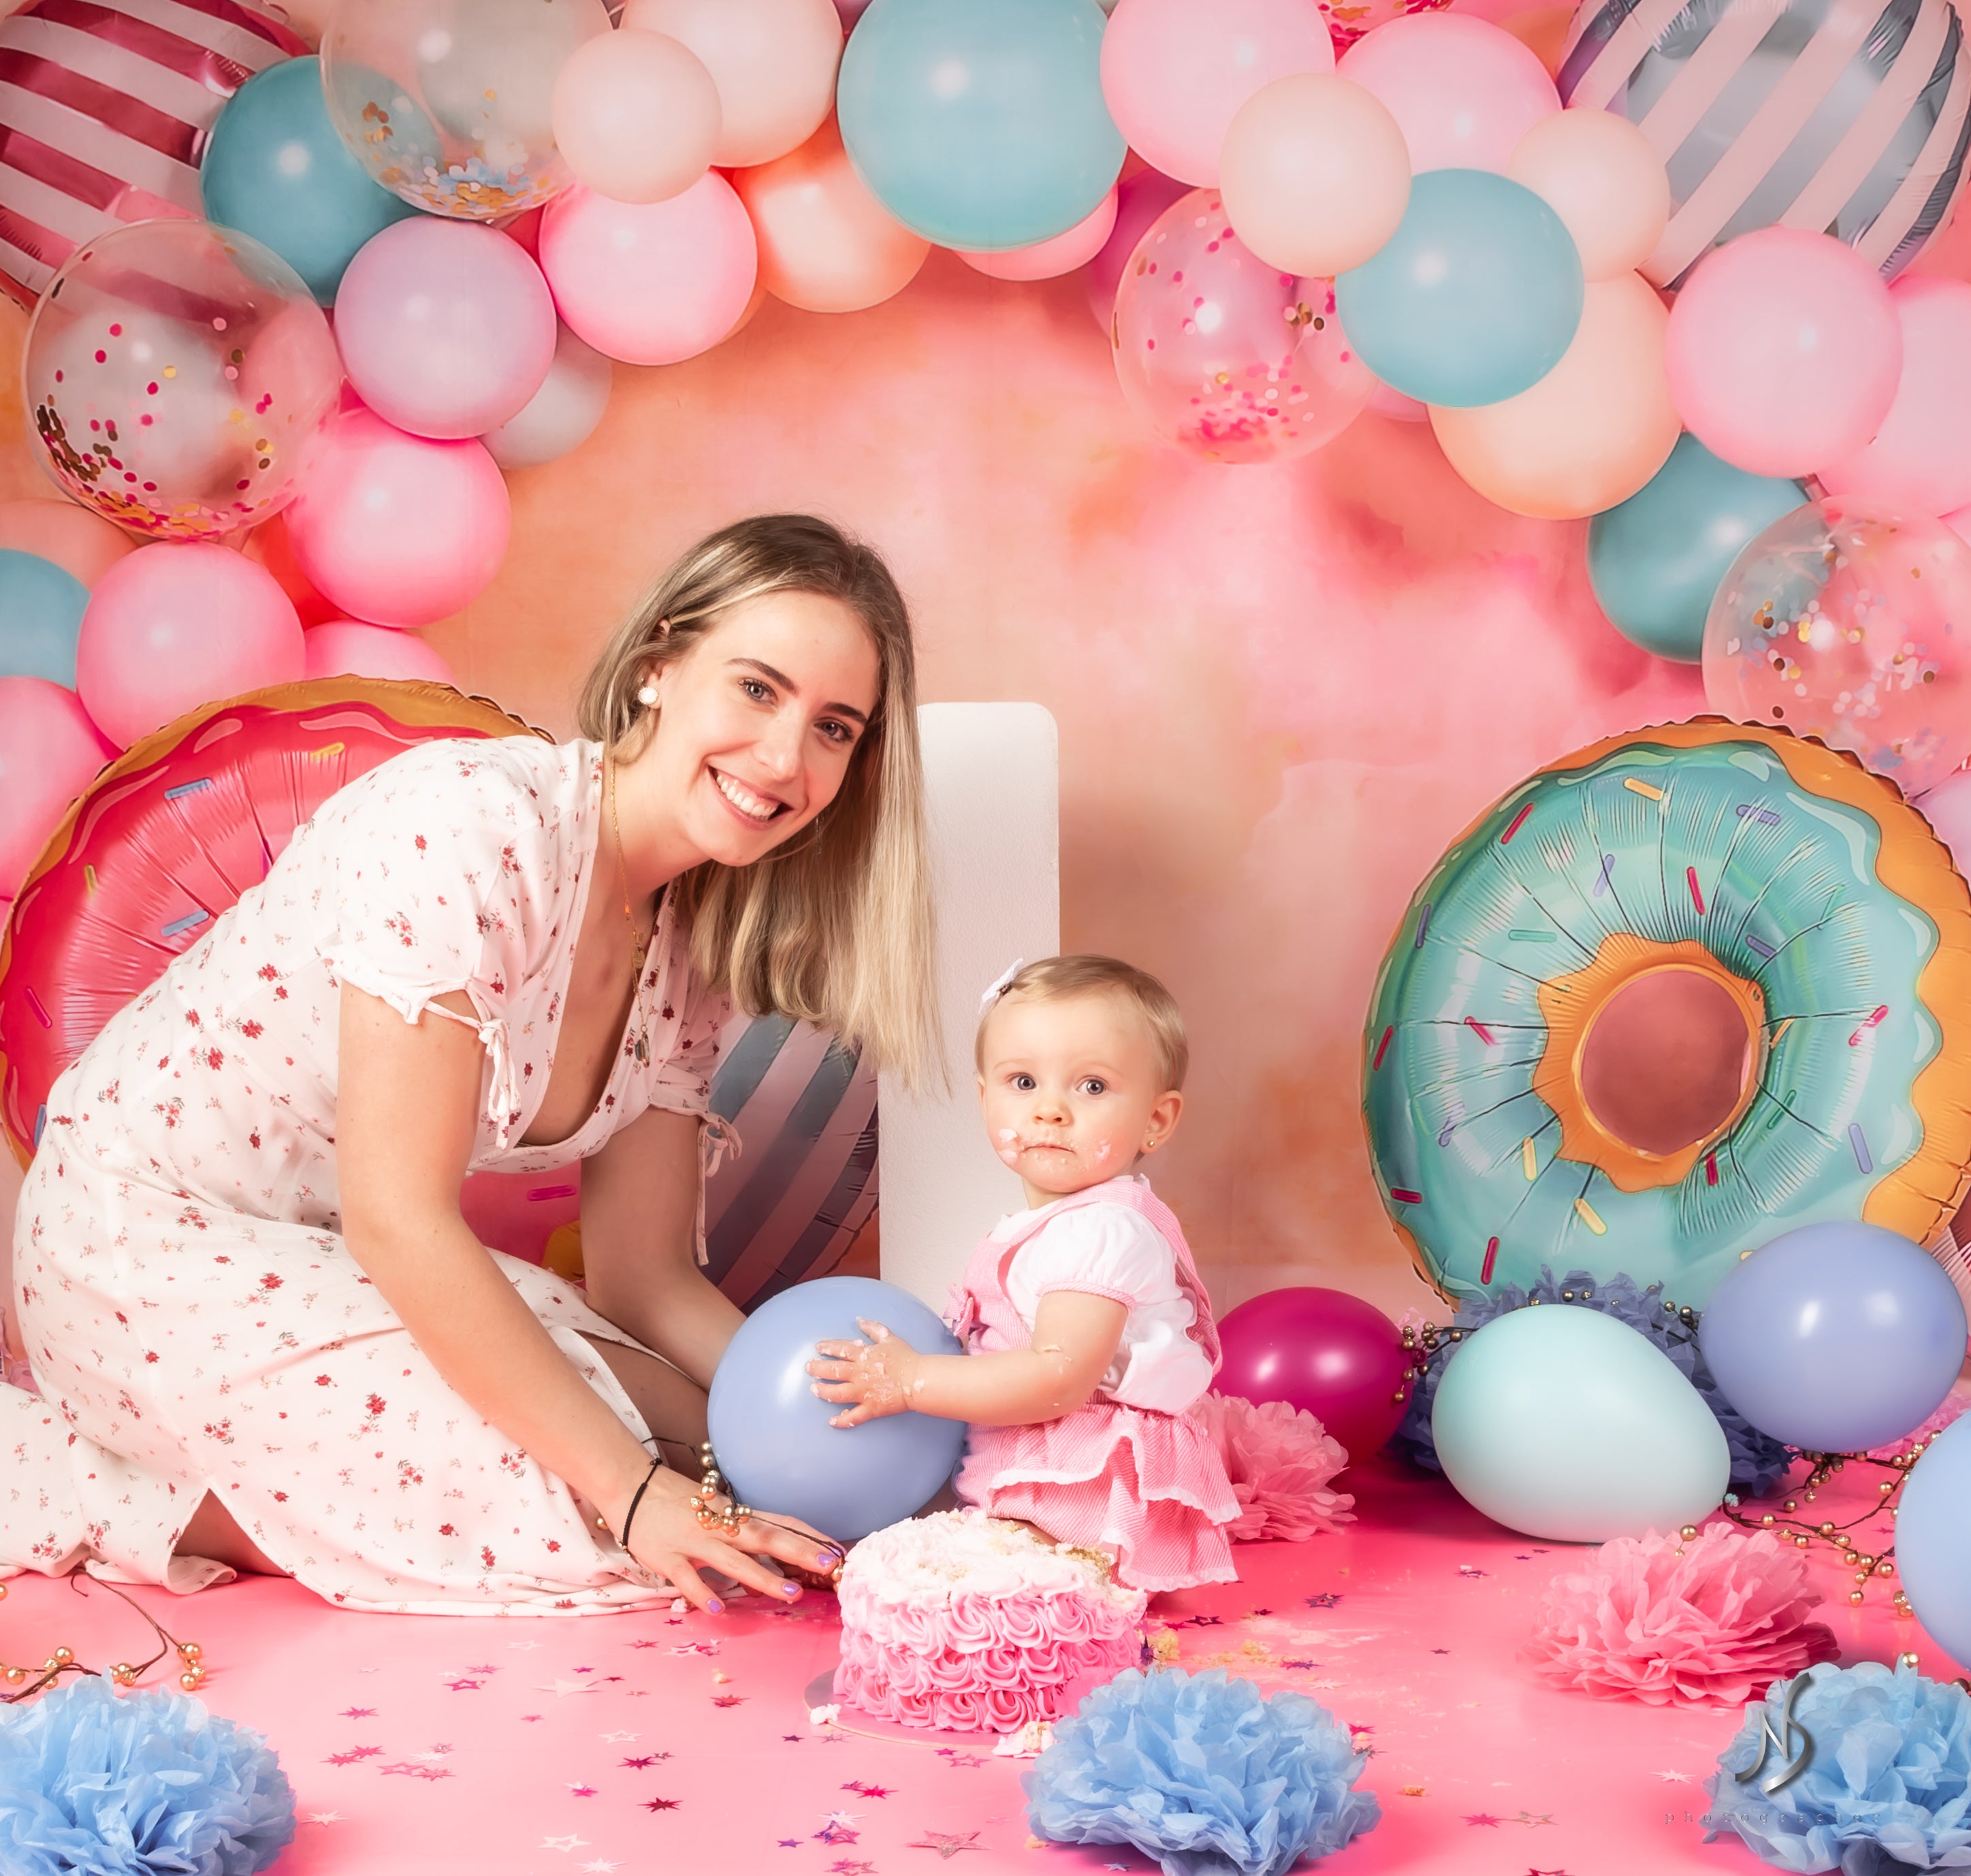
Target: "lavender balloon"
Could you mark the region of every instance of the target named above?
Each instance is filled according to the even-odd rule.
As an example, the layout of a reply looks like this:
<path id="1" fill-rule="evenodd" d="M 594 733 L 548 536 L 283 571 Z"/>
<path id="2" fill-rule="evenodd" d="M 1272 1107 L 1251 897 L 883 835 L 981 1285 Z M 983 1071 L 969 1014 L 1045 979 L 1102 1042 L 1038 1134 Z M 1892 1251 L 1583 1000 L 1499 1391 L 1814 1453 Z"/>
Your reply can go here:
<path id="1" fill-rule="evenodd" d="M 1860 1451 L 1901 1438 L 1923 1422 L 1947 1394 L 1966 1357 L 1966 1314 L 1953 1285 L 1935 1259 L 1899 1234 L 1871 1224 L 1845 1221 L 1810 1225 L 1780 1236 L 1728 1273 L 1713 1291 L 1701 1315 L 1699 1344 L 1723 1395 L 1751 1424 L 1782 1441 L 1811 1452 Z"/>

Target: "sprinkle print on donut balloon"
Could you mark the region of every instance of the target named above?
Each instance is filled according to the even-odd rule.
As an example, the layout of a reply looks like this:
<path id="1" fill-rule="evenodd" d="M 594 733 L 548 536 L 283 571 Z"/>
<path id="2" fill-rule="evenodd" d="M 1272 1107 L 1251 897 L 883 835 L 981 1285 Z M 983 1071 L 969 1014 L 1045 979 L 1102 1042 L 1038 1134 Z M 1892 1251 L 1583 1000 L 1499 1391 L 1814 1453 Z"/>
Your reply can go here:
<path id="1" fill-rule="evenodd" d="M 1460 837 L 1416 891 L 1380 971 L 1364 1039 L 1363 1103 L 1375 1173 L 1390 1217 L 1425 1277 L 1448 1298 L 1537 1281 L 1541 1265 L 1660 1282 L 1677 1304 L 1700 1306 L 1741 1253 L 1797 1225 L 1859 1218 L 1927 1243 L 1964 1197 L 1971 1155 L 1971 894 L 1921 814 L 1852 757 L 1778 731 L 1706 718 L 1610 738 L 1559 760 L 1509 791 Z"/>

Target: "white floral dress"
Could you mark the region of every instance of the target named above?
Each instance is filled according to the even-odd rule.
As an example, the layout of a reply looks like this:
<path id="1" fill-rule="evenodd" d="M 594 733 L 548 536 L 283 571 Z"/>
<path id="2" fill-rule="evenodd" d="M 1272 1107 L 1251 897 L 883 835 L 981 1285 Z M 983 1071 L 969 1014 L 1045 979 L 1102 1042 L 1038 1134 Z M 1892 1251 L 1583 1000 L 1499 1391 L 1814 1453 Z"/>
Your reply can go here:
<path id="1" fill-rule="evenodd" d="M 0 1575 L 73 1568 L 188 1591 L 228 1573 L 172 1548 L 207 1490 L 275 1562 L 338 1605 L 387 1611 L 557 1613 L 634 1606 L 666 1596 L 594 1523 L 592 1510 L 452 1392 L 351 1256 L 340 1235 L 335 1142 L 339 985 L 356 985 L 412 1020 L 438 995 L 466 992 L 487 1053 L 474 1170 L 540 1171 L 591 1152 L 650 1106 L 703 1115 L 727 1000 L 704 988 L 666 904 L 653 934 L 637 1005 L 601 1102 L 575 1135 L 546 1148 L 519 1145 L 549 1084 L 578 932 L 595 867 L 603 799 L 601 747 L 519 739 L 428 742 L 384 763 L 331 797 L 210 933 L 115 1018 L 50 1093 L 47 1123 L 19 1203 L 15 1240 L 16 1304 L 41 1396 L 0 1389 L 0 1438 L 15 1457 L 0 1497 Z M 496 1260 L 555 1341 L 640 1441 L 650 1430 L 583 1335 L 637 1346 L 562 1281 L 517 1259 Z"/>

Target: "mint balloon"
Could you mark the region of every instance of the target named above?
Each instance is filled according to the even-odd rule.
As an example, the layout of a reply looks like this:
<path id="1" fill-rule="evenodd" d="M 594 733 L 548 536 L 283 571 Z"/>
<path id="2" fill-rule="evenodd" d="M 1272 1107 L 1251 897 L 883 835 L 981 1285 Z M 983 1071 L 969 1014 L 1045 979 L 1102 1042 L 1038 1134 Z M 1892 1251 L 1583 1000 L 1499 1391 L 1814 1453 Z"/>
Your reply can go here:
<path id="1" fill-rule="evenodd" d="M 1673 1531 L 1716 1509 L 1728 1484 L 1729 1451 L 1719 1422 L 1689 1382 L 1646 1337 L 1614 1317 L 1585 1308 L 1528 1306 L 1494 1319 L 1462 1343 L 1438 1384 L 1432 1421 L 1436 1451 L 1449 1481 L 1475 1508 L 1503 1526 L 1530 1536 L 1583 1542 Z"/>

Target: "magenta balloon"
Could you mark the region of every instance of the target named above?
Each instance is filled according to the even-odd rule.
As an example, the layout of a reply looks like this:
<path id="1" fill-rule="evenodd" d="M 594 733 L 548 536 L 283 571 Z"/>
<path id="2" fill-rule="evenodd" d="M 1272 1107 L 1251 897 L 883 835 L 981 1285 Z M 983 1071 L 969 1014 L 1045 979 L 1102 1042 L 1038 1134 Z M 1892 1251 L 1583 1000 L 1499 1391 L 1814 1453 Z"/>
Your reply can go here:
<path id="1" fill-rule="evenodd" d="M 120 749 L 199 705 L 302 677 L 305 663 L 301 629 L 294 604 L 267 569 L 231 549 L 207 542 L 148 545 L 119 560 L 97 583 L 84 614 L 77 645 L 77 690 L 92 719 Z"/>
<path id="2" fill-rule="evenodd" d="M 396 222 L 374 236 L 357 253 L 342 278 L 335 301 L 335 335 L 349 378 L 366 402 L 387 422 L 417 436 L 451 439 L 477 436 L 512 419 L 539 390 L 554 358 L 557 328 L 553 301 L 539 268 L 523 246 L 504 233 L 473 223 L 420 215 Z"/>
<path id="3" fill-rule="evenodd" d="M 1106 242 L 1087 265 L 1086 280 L 1090 310 L 1105 333 L 1109 331 L 1122 272 L 1144 234 L 1166 209 L 1187 191 L 1187 185 L 1153 168 L 1145 168 L 1118 184 L 1116 218 Z"/>
<path id="4" fill-rule="evenodd" d="M 510 503 L 501 474 L 484 446 L 475 440 L 440 441 L 412 437 L 359 406 L 342 412 L 305 490 L 288 512 L 288 533 L 297 564 L 317 591 L 356 619 L 389 625 L 421 626 L 436 622 L 470 603 L 492 581 L 504 557 L 510 527 Z"/>
<path id="5" fill-rule="evenodd" d="M 1214 1386 L 1220 1393 L 1240 1396 L 1257 1404 L 1280 1400 L 1315 1415 L 1356 1461 L 1374 1454 L 1393 1434 L 1404 1413 L 1405 1377 L 1410 1360 L 1396 1325 L 1376 1307 L 1347 1292 L 1324 1288 L 1294 1287 L 1263 1293 L 1238 1306 L 1218 1323 L 1224 1360 Z"/>
<path id="6" fill-rule="evenodd" d="M 93 724 L 75 693 L 39 677 L 0 676 L 0 894 L 12 896 L 71 802 L 116 751 Z"/>

